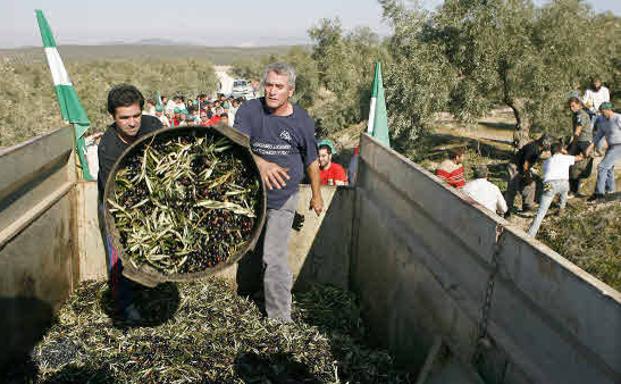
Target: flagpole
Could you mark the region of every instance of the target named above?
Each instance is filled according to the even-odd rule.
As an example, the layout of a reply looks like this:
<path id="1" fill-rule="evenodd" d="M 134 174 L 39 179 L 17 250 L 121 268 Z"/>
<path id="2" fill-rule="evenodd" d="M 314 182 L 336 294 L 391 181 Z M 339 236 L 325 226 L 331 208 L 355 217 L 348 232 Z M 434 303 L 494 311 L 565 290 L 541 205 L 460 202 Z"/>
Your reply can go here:
<path id="1" fill-rule="evenodd" d="M 69 77 L 63 62 L 60 56 L 50 27 L 42 11 L 36 9 L 35 12 L 41 35 L 42 41 L 48 64 L 51 73 L 55 91 L 63 120 L 69 123 L 73 124 L 76 150 L 82 171 L 83 178 L 86 180 L 95 180 L 90 172 L 86 156 L 84 135 L 90 126 L 90 122 Z"/>

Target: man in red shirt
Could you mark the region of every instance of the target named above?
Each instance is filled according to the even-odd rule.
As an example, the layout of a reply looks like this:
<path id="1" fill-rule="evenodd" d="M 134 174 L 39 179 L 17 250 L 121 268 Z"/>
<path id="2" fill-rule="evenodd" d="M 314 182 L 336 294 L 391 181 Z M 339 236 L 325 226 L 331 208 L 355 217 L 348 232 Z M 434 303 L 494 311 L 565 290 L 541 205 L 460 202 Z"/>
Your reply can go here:
<path id="1" fill-rule="evenodd" d="M 333 143 L 329 140 L 323 140 L 318 143 L 319 153 L 320 177 L 321 185 L 348 185 L 348 180 L 346 171 L 341 165 L 332 161 L 332 155 L 336 152 Z"/>
<path id="2" fill-rule="evenodd" d="M 442 179 L 449 185 L 455 188 L 459 189 L 465 186 L 464 165 L 463 167 L 464 152 L 464 148 L 454 148 L 448 150 L 448 158 L 441 162 L 437 168 L 435 174 Z"/>
<path id="3" fill-rule="evenodd" d="M 214 114 L 209 120 L 207 124 L 207 126 L 212 127 L 219 125 L 221 118 L 221 116 L 216 114 Z"/>

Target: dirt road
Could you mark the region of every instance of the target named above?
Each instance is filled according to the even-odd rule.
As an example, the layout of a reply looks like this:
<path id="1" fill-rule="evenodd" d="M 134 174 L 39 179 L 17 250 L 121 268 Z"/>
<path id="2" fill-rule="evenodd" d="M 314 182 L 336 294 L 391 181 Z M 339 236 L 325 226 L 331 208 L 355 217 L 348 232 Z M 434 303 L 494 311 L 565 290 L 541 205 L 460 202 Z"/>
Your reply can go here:
<path id="1" fill-rule="evenodd" d="M 227 95 L 231 93 L 234 79 L 228 73 L 231 67 L 227 65 L 213 66 L 215 74 L 218 79 L 219 83 L 219 87 L 218 88 L 217 93 L 223 93 Z"/>

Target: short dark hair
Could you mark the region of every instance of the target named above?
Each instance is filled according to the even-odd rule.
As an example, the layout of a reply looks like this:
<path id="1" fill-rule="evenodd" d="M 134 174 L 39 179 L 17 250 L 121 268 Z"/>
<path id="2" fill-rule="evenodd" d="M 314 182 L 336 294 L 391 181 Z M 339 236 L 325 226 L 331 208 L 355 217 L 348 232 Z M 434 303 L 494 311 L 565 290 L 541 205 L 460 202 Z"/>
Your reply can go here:
<path id="1" fill-rule="evenodd" d="M 569 97 L 568 104 L 570 104 L 575 103 L 579 105 L 583 105 L 583 103 L 581 99 L 577 97 L 573 96 L 570 99 Z"/>
<path id="2" fill-rule="evenodd" d="M 329 145 L 325 144 L 321 144 L 323 145 L 320 145 L 318 149 L 320 150 L 322 149 L 326 149 L 328 153 L 328 154 L 332 154 L 332 151 Z"/>
<path id="3" fill-rule="evenodd" d="M 448 158 L 450 159 L 454 159 L 460 156 L 464 155 L 465 151 L 464 148 L 460 147 L 458 147 L 454 148 L 448 149 Z"/>
<path id="4" fill-rule="evenodd" d="M 552 143 L 552 137 L 546 132 L 544 132 L 537 141 L 540 146 L 544 148 L 544 150 L 549 150 Z"/>
<path id="5" fill-rule="evenodd" d="M 120 84 L 112 87 L 108 94 L 107 107 L 109 113 L 114 116 L 116 108 L 121 107 L 128 107 L 135 104 L 139 105 L 141 110 L 143 109 L 145 101 L 144 97 L 140 91 L 134 86 L 130 84 Z"/>
<path id="6" fill-rule="evenodd" d="M 473 170 L 473 174 L 474 178 L 487 178 L 488 174 L 488 167 L 485 165 L 477 165 Z"/>
<path id="7" fill-rule="evenodd" d="M 551 144 L 551 153 L 554 154 L 559 153 L 561 152 L 563 147 L 561 143 L 559 142 L 555 142 Z"/>
<path id="8" fill-rule="evenodd" d="M 221 119 L 222 117 L 226 117 L 228 120 L 229 115 L 228 117 L 228 113 L 224 113 L 220 114 Z"/>

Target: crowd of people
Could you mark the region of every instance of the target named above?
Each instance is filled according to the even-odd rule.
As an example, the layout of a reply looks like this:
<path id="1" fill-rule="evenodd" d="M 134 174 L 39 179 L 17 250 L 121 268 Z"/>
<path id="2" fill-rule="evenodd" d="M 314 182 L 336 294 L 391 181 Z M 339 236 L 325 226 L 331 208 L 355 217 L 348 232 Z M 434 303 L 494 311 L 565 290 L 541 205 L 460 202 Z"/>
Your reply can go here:
<path id="1" fill-rule="evenodd" d="M 181 94 L 170 98 L 164 96 L 154 99 L 147 99 L 145 102 L 145 108 L 143 114 L 157 117 L 160 121 L 163 127 L 169 128 L 189 126 L 199 126 L 210 127 L 220 125 L 225 125 L 233 127 L 236 113 L 240 106 L 246 99 L 242 97 L 236 98 L 220 94 L 214 98 L 201 93 L 195 98 L 187 98 Z"/>
<path id="2" fill-rule="evenodd" d="M 235 126 L 235 117 L 240 106 L 246 99 L 242 97 L 236 98 L 219 94 L 215 99 L 204 94 L 200 94 L 195 98 L 186 98 L 180 94 L 169 99 L 167 96 L 161 96 L 158 101 L 151 99 L 146 99 L 143 114 L 156 117 L 161 123 L 163 128 L 169 128 L 189 126 L 198 126 L 209 127 L 224 125 L 231 127 Z M 334 142 L 328 139 L 324 139 L 318 142 L 317 148 L 319 156 L 318 160 L 320 167 L 321 185 L 348 185 L 353 177 L 356 162 L 357 151 L 355 151 L 351 164 L 347 170 L 333 159 L 337 152 Z"/>
<path id="3" fill-rule="evenodd" d="M 539 184 L 542 190 L 536 215 L 527 233 L 534 238 L 555 196 L 559 196 L 559 214 L 563 213 L 568 198 L 575 197 L 582 198 L 587 197 L 580 192 L 581 181 L 591 176 L 595 156 L 600 156 L 606 145 L 605 155 L 597 167 L 597 178 L 595 191 L 586 201 L 595 202 L 602 201 L 606 194 L 615 193 L 614 165 L 621 159 L 621 114 L 615 113 L 613 105 L 610 101 L 610 90 L 602 84 L 600 79 L 594 78 L 590 87 L 582 96 L 576 92 L 572 93 L 568 100 L 568 108 L 572 116 L 570 137 L 568 141 L 562 137 L 554 138 L 544 132 L 538 139 L 529 142 L 520 147 L 507 167 L 508 183 L 504 196 L 497 186 L 487 180 L 487 166 L 479 166 L 474 169 L 474 180 L 466 182 L 463 162 L 465 150 L 458 148 L 447 151 L 447 158 L 436 169 L 436 175 L 449 185 L 461 190 L 475 201 L 490 210 L 508 218 L 515 212 L 514 203 L 516 197 L 520 194 L 522 202 L 521 213 L 529 213 L 537 207 L 536 198 Z M 538 176 L 534 169 L 539 160 L 543 160 L 542 176 Z"/>

